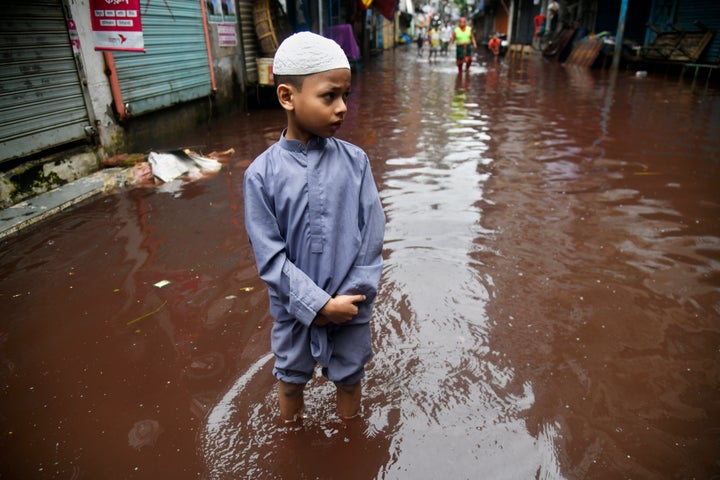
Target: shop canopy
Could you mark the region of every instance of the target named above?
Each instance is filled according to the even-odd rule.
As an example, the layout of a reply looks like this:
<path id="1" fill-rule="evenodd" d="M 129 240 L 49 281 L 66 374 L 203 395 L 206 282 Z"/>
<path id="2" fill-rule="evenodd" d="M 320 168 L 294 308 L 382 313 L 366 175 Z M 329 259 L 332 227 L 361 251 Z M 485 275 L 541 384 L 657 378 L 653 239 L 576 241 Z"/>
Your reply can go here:
<path id="1" fill-rule="evenodd" d="M 372 6 L 386 18 L 390 21 L 394 20 L 394 15 L 395 9 L 397 5 L 397 0 L 359 0 L 364 9 L 366 9 Z"/>

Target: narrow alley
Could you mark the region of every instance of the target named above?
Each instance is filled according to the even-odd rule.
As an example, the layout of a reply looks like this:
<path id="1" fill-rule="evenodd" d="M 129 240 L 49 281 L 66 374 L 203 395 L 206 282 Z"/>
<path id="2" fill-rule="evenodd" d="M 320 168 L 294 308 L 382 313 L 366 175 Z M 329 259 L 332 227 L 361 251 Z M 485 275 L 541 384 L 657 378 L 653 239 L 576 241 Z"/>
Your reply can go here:
<path id="1" fill-rule="evenodd" d="M 458 75 L 452 57 L 430 63 L 410 46 L 384 52 L 354 73 L 348 118 L 337 135 L 367 150 L 387 217 L 384 272 L 373 325 L 375 356 L 368 371 L 361 420 L 347 425 L 332 413 L 332 386 L 318 377 L 308 387 L 306 422 L 301 430 L 286 430 L 277 424 L 266 289 L 258 277 L 243 225 L 242 176 L 249 162 L 280 135 L 285 114 L 273 105 L 228 116 L 163 141 L 159 148 L 189 147 L 201 152 L 235 149 L 219 173 L 196 179 L 121 190 L 93 198 L 0 242 L 0 478 L 67 479 L 334 479 L 503 479 L 714 478 L 719 475 L 720 407 L 720 89 L 679 79 L 567 67 L 535 55 L 517 59 L 480 56 L 469 72 Z"/>

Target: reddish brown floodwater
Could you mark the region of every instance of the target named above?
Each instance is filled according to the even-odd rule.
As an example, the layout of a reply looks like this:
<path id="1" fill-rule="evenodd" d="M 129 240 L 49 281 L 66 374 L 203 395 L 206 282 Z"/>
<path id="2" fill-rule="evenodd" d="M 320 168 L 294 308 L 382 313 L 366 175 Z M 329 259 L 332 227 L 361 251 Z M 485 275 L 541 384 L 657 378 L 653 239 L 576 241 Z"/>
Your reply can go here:
<path id="1" fill-rule="evenodd" d="M 194 181 L 121 191 L 90 200 L 0 243 L 0 478 L 17 479 L 295 479 L 594 479 L 719 478 L 720 467 L 720 91 L 676 79 L 579 70 L 541 61 L 476 65 L 470 75 L 457 76 L 449 58 L 432 66 L 410 51 L 387 52 L 355 75 L 350 116 L 339 136 L 363 146 L 370 156 L 388 219 L 384 271 L 374 324 L 376 355 L 368 371 L 361 421 L 343 425 L 332 412 L 333 387 L 317 378 L 307 388 L 308 417 L 302 429 L 286 431 L 277 425 L 271 366 L 266 290 L 258 279 L 244 231 L 241 181 L 245 166 L 281 132 L 283 115 L 273 108 L 227 118 L 153 147 L 193 146 L 205 152 L 233 147 L 237 152 L 219 174 Z"/>

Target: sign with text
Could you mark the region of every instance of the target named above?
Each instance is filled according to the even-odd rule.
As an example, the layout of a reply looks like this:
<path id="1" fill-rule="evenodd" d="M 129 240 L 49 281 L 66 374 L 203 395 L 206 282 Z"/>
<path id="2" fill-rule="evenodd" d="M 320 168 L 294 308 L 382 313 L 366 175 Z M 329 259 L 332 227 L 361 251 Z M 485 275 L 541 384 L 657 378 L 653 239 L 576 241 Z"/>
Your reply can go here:
<path id="1" fill-rule="evenodd" d="M 234 23 L 217 23 L 218 39 L 218 45 L 221 47 L 230 47 L 237 46 L 237 37 Z"/>
<path id="2" fill-rule="evenodd" d="M 140 0 L 90 0 L 91 18 L 95 50 L 133 51 L 145 52 L 140 13 Z"/>

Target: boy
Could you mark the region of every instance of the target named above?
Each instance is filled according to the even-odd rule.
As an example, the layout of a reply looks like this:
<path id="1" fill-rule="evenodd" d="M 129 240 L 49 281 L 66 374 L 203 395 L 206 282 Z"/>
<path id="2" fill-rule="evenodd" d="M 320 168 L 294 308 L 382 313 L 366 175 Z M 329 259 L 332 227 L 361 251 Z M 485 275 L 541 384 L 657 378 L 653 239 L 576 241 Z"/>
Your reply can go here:
<path id="1" fill-rule="evenodd" d="M 350 65 L 340 46 L 330 39 L 308 32 L 300 32 L 289 37 L 280 45 L 274 57 L 273 70 L 278 101 L 286 113 L 287 125 L 278 142 L 259 155 L 246 171 L 244 178 L 245 219 L 247 233 L 254 251 L 259 274 L 269 287 L 270 311 L 274 319 L 271 335 L 271 344 L 275 359 L 273 373 L 278 380 L 278 396 L 281 419 L 288 423 L 301 421 L 304 405 L 303 387 L 311 379 L 316 363 L 322 367 L 322 373 L 337 386 L 337 413 L 344 420 L 360 414 L 361 380 L 365 376 L 364 366 L 372 357 L 370 318 L 382 270 L 382 252 L 385 218 L 366 154 L 358 147 L 333 137 L 345 118 L 351 81 Z"/>

